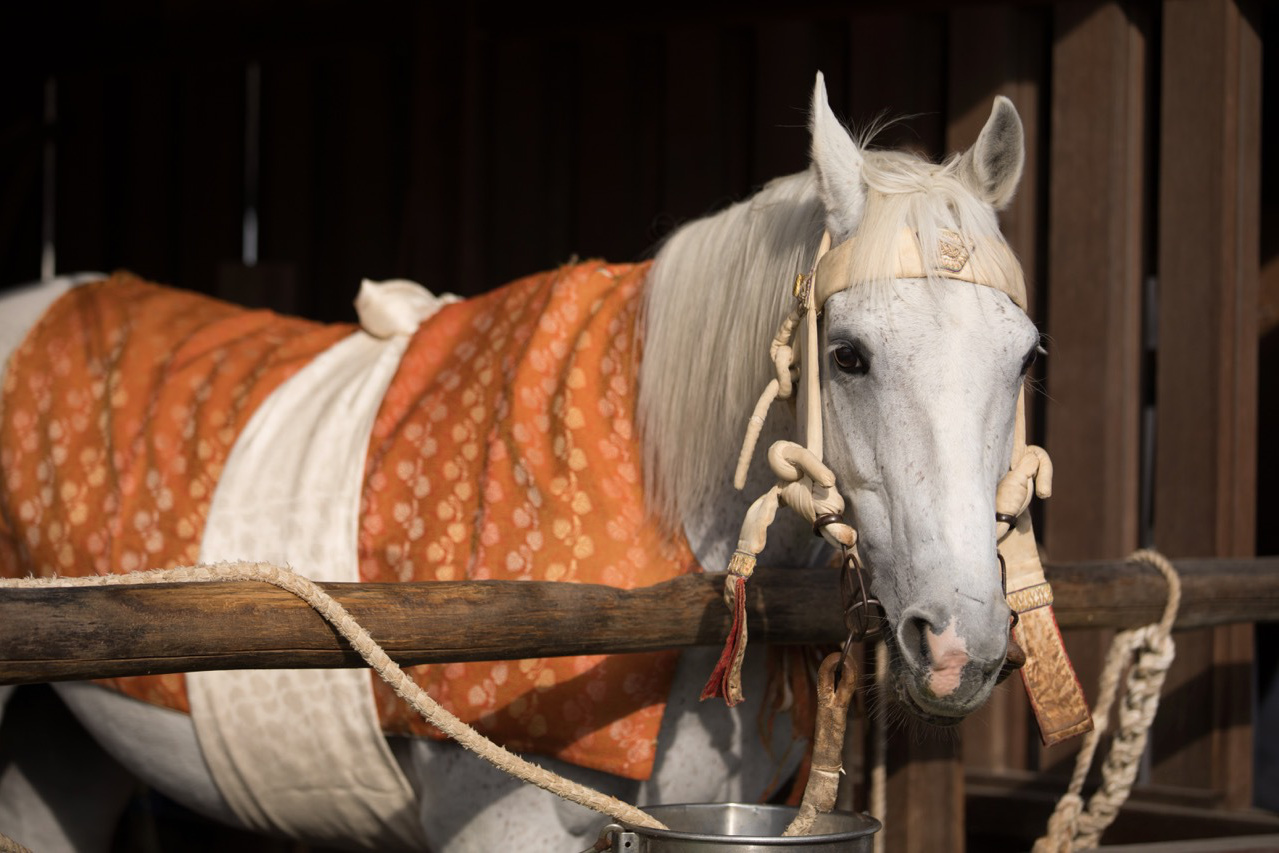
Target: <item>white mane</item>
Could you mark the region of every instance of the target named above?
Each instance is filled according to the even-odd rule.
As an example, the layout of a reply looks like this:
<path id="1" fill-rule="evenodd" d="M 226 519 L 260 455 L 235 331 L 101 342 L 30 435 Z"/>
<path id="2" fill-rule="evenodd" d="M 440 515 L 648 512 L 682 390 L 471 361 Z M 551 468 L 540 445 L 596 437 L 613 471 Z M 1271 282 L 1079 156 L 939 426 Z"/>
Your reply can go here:
<path id="1" fill-rule="evenodd" d="M 812 168 L 771 182 L 753 197 L 678 230 L 659 252 L 647 284 L 643 312 L 643 358 L 640 371 L 637 416 L 643 443 L 648 506 L 657 517 L 676 530 L 687 509 L 713 497 L 729 482 L 752 406 L 773 374 L 767 346 L 791 305 L 794 276 L 811 268 L 826 221 Z M 863 150 L 863 177 L 867 190 L 865 213 L 856 233 L 862 246 L 856 265 L 884 287 L 895 259 L 898 236 L 904 225 L 917 233 L 923 258 L 935 259 L 939 229 L 954 229 L 971 240 L 1004 242 L 992 207 L 978 196 L 966 155 L 955 155 L 939 166 L 909 153 Z"/>

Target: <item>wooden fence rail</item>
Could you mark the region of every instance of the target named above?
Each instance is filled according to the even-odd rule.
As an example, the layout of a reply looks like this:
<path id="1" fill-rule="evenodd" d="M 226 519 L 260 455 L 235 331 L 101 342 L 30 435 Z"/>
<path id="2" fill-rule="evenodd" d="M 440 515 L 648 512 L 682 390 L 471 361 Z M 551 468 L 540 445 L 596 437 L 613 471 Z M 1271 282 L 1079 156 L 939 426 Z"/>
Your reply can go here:
<path id="1" fill-rule="evenodd" d="M 362 666 L 362 660 L 305 603 L 274 587 L 250 582 L 82 588 L 0 589 L 0 684 L 9 684 L 232 668 L 309 668 Z M 504 581 L 324 585 L 401 664 L 645 651 L 722 643 L 729 625 L 721 597 L 722 576 L 696 575 L 630 591 L 595 585 Z M 1160 618 L 1167 588 L 1153 568 L 1113 562 L 1087 562 L 1047 567 L 1056 595 L 1056 613 L 1062 627 L 1135 627 Z M 751 638 L 759 644 L 839 643 L 844 636 L 835 571 L 774 569 L 759 571 L 751 582 L 747 603 Z M 1184 588 L 1177 628 L 1279 620 L 1279 558 L 1258 559 L 1188 559 L 1177 562 Z"/>

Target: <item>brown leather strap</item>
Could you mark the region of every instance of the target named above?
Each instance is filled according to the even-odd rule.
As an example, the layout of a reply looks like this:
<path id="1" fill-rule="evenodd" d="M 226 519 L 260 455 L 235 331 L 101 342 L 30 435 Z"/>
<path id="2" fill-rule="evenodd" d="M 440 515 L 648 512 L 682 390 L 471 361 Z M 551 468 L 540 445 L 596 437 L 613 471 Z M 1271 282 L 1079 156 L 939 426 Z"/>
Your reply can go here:
<path id="1" fill-rule="evenodd" d="M 1045 745 L 1052 745 L 1093 729 L 1092 717 L 1082 689 L 1065 649 L 1052 609 L 1051 587 L 1044 578 L 1029 514 L 1023 512 L 1014 528 L 999 546 L 1008 566 L 1008 603 L 1020 616 L 1012 631 L 1014 639 L 1024 652 L 1026 661 L 1021 670 L 1024 685 L 1040 728 L 1041 738 Z"/>

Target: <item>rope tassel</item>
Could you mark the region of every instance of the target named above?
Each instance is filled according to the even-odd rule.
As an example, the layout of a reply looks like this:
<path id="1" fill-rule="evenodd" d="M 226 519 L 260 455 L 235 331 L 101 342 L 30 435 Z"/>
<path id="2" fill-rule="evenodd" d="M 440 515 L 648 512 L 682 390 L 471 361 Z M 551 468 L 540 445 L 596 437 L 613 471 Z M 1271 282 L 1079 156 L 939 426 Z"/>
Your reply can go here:
<path id="1" fill-rule="evenodd" d="M 776 372 L 759 399 L 750 418 L 734 477 L 735 488 L 744 488 L 751 459 L 769 409 L 775 400 L 790 398 L 800 377 L 805 381 L 807 417 L 805 446 L 788 441 L 774 442 L 768 453 L 769 466 L 779 480 L 750 506 L 742 525 L 738 546 L 729 563 L 724 596 L 733 618 L 725 648 L 701 695 L 701 700 L 721 696 L 730 707 L 743 701 L 741 670 L 748 638 L 745 609 L 746 580 L 753 574 L 757 555 L 765 549 L 768 529 L 781 505 L 787 505 L 814 526 L 814 531 L 836 547 L 852 548 L 857 538 L 853 528 L 839 521 L 845 507 L 835 484 L 835 475 L 822 462 L 821 403 L 817 351 L 817 307 L 813 299 L 814 271 L 796 277 L 793 294 L 797 301 L 773 337 L 769 353 Z M 805 333 L 807 371 L 799 370 L 794 342 L 802 320 Z M 813 268 L 830 247 L 830 234 L 824 233 Z"/>
<path id="2" fill-rule="evenodd" d="M 756 563 L 755 555 L 740 550 L 735 552 L 730 560 L 724 590 L 724 601 L 733 615 L 731 628 L 722 653 L 699 698 L 703 700 L 720 696 L 730 708 L 744 700 L 741 671 L 748 638 L 747 621 L 745 609 L 746 582 L 753 573 Z"/>
<path id="3" fill-rule="evenodd" d="M 1154 550 L 1140 550 L 1129 556 L 1129 563 L 1145 563 L 1160 571 L 1168 585 L 1168 597 L 1161 622 L 1117 633 L 1107 653 L 1095 713 L 1097 725 L 1086 737 L 1079 752 L 1070 784 L 1051 816 L 1046 834 L 1035 842 L 1033 853 L 1066 853 L 1097 848 L 1103 833 L 1111 824 L 1128 797 L 1135 780 L 1157 710 L 1163 685 L 1175 653 L 1171 632 L 1180 604 L 1181 592 L 1180 577 L 1169 560 Z M 1118 727 L 1101 770 L 1102 782 L 1085 806 L 1082 792 L 1102 737 L 1107 731 L 1111 710 L 1123 690 L 1118 706 Z"/>

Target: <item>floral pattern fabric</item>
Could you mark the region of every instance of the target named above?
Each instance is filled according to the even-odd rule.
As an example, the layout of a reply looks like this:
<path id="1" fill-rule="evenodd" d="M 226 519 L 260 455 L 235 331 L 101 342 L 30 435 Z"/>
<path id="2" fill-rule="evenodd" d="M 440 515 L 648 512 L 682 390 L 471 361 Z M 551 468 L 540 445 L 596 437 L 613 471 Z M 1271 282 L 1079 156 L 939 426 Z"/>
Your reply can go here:
<path id="1" fill-rule="evenodd" d="M 685 541 L 665 533 L 645 511 L 634 405 L 639 356 L 637 313 L 646 266 L 610 266 L 594 261 L 523 279 L 482 297 L 442 308 L 415 333 L 378 413 L 365 466 L 359 537 L 360 579 L 371 582 L 489 579 L 602 583 L 630 589 L 698 570 Z M 102 573 L 194 563 L 216 481 L 238 433 L 267 394 L 351 330 L 240 308 L 121 275 L 71 291 L 54 305 L 12 358 L 4 381 L 0 444 L 0 573 Z M 420 666 L 409 669 L 413 678 L 448 709 L 511 749 L 548 754 L 627 777 L 648 778 L 675 661 L 674 652 Z M 117 689 L 155 703 L 187 711 L 183 676 L 177 674 L 112 680 Z M 438 735 L 373 675 L 373 690 L 385 732 Z"/>

